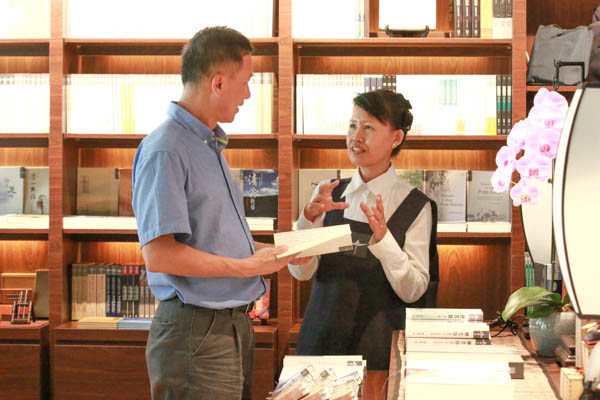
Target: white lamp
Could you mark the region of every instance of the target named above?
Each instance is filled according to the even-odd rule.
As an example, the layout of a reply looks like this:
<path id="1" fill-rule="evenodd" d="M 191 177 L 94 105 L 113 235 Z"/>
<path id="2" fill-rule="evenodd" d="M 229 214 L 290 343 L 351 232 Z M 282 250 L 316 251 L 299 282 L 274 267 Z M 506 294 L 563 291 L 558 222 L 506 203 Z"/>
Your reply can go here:
<path id="1" fill-rule="evenodd" d="M 600 83 L 585 83 L 577 88 L 570 106 L 561 135 L 556 159 L 553 192 L 553 217 L 556 251 L 563 279 L 575 311 L 580 318 L 600 318 L 600 265 L 598 232 L 600 225 Z M 587 366 L 584 383 L 596 391 L 600 391 L 600 346 L 596 345 Z"/>

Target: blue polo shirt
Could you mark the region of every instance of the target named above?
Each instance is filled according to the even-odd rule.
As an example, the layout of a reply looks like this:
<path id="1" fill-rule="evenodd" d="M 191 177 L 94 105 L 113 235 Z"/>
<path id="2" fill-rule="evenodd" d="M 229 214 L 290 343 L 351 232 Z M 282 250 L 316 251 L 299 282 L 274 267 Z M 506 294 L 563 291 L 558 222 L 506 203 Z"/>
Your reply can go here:
<path id="1" fill-rule="evenodd" d="M 242 195 L 222 153 L 227 143 L 227 136 L 218 125 L 214 132 L 186 110 L 172 101 L 168 108 L 166 121 L 140 142 L 135 156 L 133 168 L 133 208 L 137 223 L 140 247 L 161 235 L 174 234 L 176 240 L 204 252 L 234 258 L 245 258 L 251 256 L 255 250 L 253 239 L 245 218 Z M 177 296 L 185 303 L 216 309 L 235 307 L 249 303 L 258 298 L 267 291 L 262 276 L 243 278 L 224 277 L 220 278 L 193 278 L 148 271 L 148 284 L 157 299 L 164 300 Z"/>

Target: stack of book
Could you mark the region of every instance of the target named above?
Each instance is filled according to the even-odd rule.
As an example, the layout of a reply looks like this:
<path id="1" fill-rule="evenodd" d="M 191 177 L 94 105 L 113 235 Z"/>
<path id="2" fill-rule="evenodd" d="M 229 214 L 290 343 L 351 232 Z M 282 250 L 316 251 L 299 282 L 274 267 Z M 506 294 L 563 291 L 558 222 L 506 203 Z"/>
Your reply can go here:
<path id="1" fill-rule="evenodd" d="M 122 330 L 149 330 L 152 322 L 152 318 L 121 318 L 117 323 L 117 329 Z"/>
<path id="2" fill-rule="evenodd" d="M 117 329 L 118 322 L 123 318 L 121 317 L 86 317 L 78 320 L 78 325 L 80 328 L 95 329 Z"/>
<path id="3" fill-rule="evenodd" d="M 288 355 L 284 357 L 283 367 L 278 384 L 271 396 L 270 400 L 293 400 L 302 398 L 303 400 L 332 399 L 346 399 L 351 400 L 356 399 L 360 396 L 362 383 L 366 373 L 366 361 L 360 356 L 331 355 L 325 356 L 308 356 Z"/>
<path id="4" fill-rule="evenodd" d="M 518 349 L 512 346 L 491 345 L 489 327 L 483 320 L 483 312 L 479 309 L 409 309 L 406 314 L 406 325 L 403 361 L 405 374 L 405 399 L 427 398 L 443 392 L 445 397 L 465 399 L 485 398 L 490 399 L 507 399 L 514 398 L 514 385 L 511 379 L 524 379 L 524 364 Z"/>

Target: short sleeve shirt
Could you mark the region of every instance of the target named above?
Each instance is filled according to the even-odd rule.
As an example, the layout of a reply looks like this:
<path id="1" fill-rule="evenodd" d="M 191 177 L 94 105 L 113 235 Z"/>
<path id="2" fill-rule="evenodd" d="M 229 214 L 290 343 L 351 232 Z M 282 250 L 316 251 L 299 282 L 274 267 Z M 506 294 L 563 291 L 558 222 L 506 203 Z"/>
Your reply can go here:
<path id="1" fill-rule="evenodd" d="M 227 143 L 227 135 L 218 125 L 214 131 L 173 101 L 169 106 L 166 121 L 142 141 L 136 152 L 133 168 L 133 208 L 137 223 L 140 247 L 162 235 L 173 234 L 176 240 L 198 250 L 217 255 L 234 258 L 245 258 L 251 256 L 255 250 L 253 238 L 245 219 L 242 195 L 238 185 L 234 180 L 222 151 Z M 148 284 L 157 299 L 164 300 L 177 296 L 185 303 L 216 309 L 234 307 L 246 304 L 258 298 L 267 291 L 262 276 L 243 278 L 226 277 L 216 278 L 193 278 L 148 271 Z"/>

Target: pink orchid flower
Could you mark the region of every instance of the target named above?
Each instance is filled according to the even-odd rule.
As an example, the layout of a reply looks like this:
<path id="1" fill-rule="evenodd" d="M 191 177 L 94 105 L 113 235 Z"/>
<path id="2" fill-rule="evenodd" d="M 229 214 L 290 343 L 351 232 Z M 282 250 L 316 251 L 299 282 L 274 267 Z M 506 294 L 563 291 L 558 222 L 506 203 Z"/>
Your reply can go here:
<path id="1" fill-rule="evenodd" d="M 535 153 L 531 154 L 526 153 L 525 155 L 516 162 L 516 168 L 522 178 L 537 179 L 535 180 L 545 181 L 550 177 L 552 165 L 550 159 L 541 155 Z"/>
<path id="2" fill-rule="evenodd" d="M 549 91 L 545 88 L 541 88 L 536 95 L 534 99 L 534 105 L 530 111 L 527 118 L 532 124 L 537 126 L 540 128 L 551 128 L 556 129 L 560 134 L 568 108 L 568 103 L 565 97 L 557 92 Z"/>
<path id="3" fill-rule="evenodd" d="M 529 154 L 538 154 L 553 159 L 556 157 L 560 135 L 553 129 L 544 129 L 535 131 L 529 136 L 525 145 L 526 152 Z"/>
<path id="4" fill-rule="evenodd" d="M 510 190 L 510 196 L 513 201 L 513 205 L 516 207 L 522 204 L 532 204 L 536 203 L 539 199 L 540 193 L 538 187 L 527 179 L 523 179 Z"/>
<path id="5" fill-rule="evenodd" d="M 498 167 L 504 169 L 508 169 L 511 174 L 515 170 L 516 156 L 517 153 L 510 147 L 506 146 L 502 146 L 498 152 L 495 160 Z"/>
<path id="6" fill-rule="evenodd" d="M 493 174 L 491 179 L 491 183 L 495 192 L 499 193 L 504 192 L 510 187 L 512 171 L 509 169 L 500 167 Z"/>
<path id="7" fill-rule="evenodd" d="M 526 139 L 528 135 L 532 128 L 527 119 L 525 119 L 516 123 L 511 130 L 507 138 L 507 145 L 517 154 L 522 150 L 525 145 Z"/>

